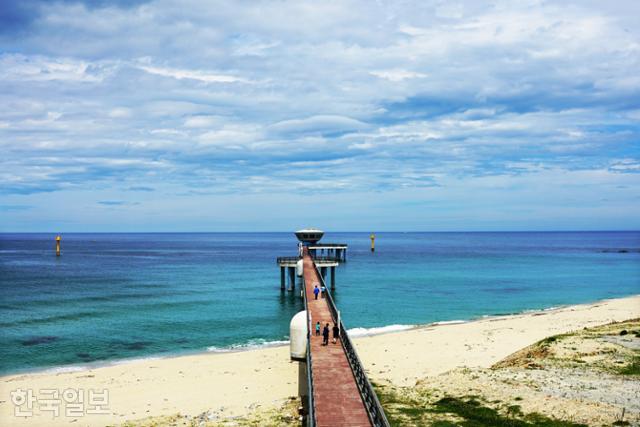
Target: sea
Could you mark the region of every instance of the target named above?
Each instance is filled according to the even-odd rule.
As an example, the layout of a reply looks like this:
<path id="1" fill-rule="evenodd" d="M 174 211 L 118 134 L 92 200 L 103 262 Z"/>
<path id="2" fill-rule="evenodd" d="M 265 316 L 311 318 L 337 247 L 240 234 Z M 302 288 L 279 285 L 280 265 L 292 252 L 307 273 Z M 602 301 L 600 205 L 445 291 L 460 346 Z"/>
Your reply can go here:
<path id="1" fill-rule="evenodd" d="M 293 233 L 62 233 L 62 256 L 55 257 L 55 233 L 0 233 L 0 374 L 42 370 L 70 371 L 146 358 L 166 357 L 186 353 L 239 351 L 287 343 L 291 316 L 304 308 L 299 291 L 281 291 L 277 256 L 296 256 L 298 244 Z M 640 294 L 640 232 L 526 232 L 428 233 L 414 232 L 376 233 L 376 251 L 371 253 L 369 233 L 344 232 L 326 233 L 323 242 L 348 243 L 347 261 L 337 269 L 334 297 L 344 323 L 353 336 L 401 330 L 419 325 L 470 320 Z"/>

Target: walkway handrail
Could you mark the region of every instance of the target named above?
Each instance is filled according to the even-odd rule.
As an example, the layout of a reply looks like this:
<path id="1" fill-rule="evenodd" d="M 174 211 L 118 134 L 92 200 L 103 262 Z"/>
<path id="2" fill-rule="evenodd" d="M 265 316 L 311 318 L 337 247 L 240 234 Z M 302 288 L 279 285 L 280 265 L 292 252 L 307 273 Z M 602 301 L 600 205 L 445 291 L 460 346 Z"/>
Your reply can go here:
<path id="1" fill-rule="evenodd" d="M 296 262 L 301 259 L 299 256 L 289 256 L 287 257 L 277 257 L 276 263 L 284 262 Z"/>
<path id="2" fill-rule="evenodd" d="M 314 261 L 318 261 L 323 262 L 321 261 L 334 262 L 342 262 L 342 261 L 339 257 L 333 256 L 318 256 L 314 258 L 313 257 Z M 278 264 L 282 263 L 295 262 L 299 261 L 301 258 L 297 256 L 289 256 L 287 257 L 277 257 L 276 261 Z"/>
<path id="3" fill-rule="evenodd" d="M 307 301 L 306 284 L 303 277 L 302 284 L 302 290 L 304 297 L 304 304 L 306 312 L 307 322 L 307 334 L 306 357 L 307 387 L 308 397 L 307 405 L 306 426 L 309 427 L 315 427 L 316 423 L 315 412 L 314 390 L 313 385 L 312 357 L 311 352 L 311 321 Z"/>
<path id="4" fill-rule="evenodd" d="M 373 426 L 378 427 L 390 427 L 390 426 L 383 409 L 373 388 L 367 377 L 364 367 L 348 335 L 341 319 L 339 325 L 341 338 L 345 352 L 355 379 L 368 416 Z M 337 308 L 322 276 L 319 272 L 314 260 L 313 265 L 317 275 L 326 290 L 326 297 L 332 315 L 335 322 L 339 318 Z"/>
<path id="5" fill-rule="evenodd" d="M 336 262 L 342 262 L 342 259 L 336 256 L 317 256 L 313 258 L 314 261 L 318 261 L 323 262 L 321 261 Z"/>

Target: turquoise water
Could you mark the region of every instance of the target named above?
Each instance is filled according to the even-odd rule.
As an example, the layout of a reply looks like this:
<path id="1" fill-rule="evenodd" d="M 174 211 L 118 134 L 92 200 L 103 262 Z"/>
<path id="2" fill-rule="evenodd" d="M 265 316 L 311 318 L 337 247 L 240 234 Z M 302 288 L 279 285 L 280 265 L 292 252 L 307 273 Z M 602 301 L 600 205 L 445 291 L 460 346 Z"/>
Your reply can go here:
<path id="1" fill-rule="evenodd" d="M 287 340 L 289 319 L 303 307 L 297 293 L 281 292 L 279 270 L 274 258 L 296 254 L 296 240 L 292 233 L 64 234 L 62 257 L 55 257 L 53 234 L 4 234 L 0 234 L 0 367 L 3 373 L 45 368 L 73 366 L 187 352 L 218 351 L 267 345 Z M 347 327 L 358 333 L 375 328 L 399 329 L 406 325 L 467 319 L 640 294 L 640 232 L 576 232 L 566 233 L 377 233 L 375 254 L 369 251 L 369 233 L 327 233 L 324 241 L 349 243 L 348 262 L 338 269 L 335 298 Z"/>

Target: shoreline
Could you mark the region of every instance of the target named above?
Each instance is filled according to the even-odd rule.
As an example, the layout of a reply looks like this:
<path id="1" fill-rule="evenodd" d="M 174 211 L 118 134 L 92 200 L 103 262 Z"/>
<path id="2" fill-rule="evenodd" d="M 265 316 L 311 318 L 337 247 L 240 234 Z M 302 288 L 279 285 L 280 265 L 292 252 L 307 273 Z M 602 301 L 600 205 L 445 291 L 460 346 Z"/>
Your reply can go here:
<path id="1" fill-rule="evenodd" d="M 192 356 L 198 356 L 218 354 L 232 354 L 256 351 L 272 348 L 285 347 L 289 346 L 289 340 L 272 340 L 259 345 L 249 343 L 243 344 L 233 344 L 227 347 L 220 347 L 210 346 L 205 349 L 195 349 L 176 352 L 156 353 L 147 355 L 128 358 L 100 360 L 79 364 L 57 365 L 46 367 L 37 367 L 14 371 L 0 372 L 0 381 L 7 377 L 22 375 L 55 374 L 80 372 L 147 361 L 164 360 Z M 640 293 L 622 297 L 601 299 L 584 303 L 560 305 L 537 309 L 527 309 L 515 313 L 483 315 L 466 319 L 459 319 L 439 321 L 423 324 L 395 324 L 368 328 L 358 327 L 347 329 L 349 335 L 354 341 L 362 338 L 401 333 L 415 330 L 496 320 L 504 318 L 515 318 L 528 315 L 537 316 L 572 307 L 588 306 L 596 304 L 636 297 L 640 297 Z"/>
<path id="2" fill-rule="evenodd" d="M 145 359 L 73 372 L 13 374 L 0 376 L 0 418 L 6 426 L 45 426 L 49 427 L 87 425 L 93 426 L 116 425 L 153 416 L 183 416 L 196 417 L 204 414 L 218 420 L 249 414 L 257 410 L 278 408 L 298 394 L 298 363 L 290 361 L 288 346 L 280 346 L 224 353 L 208 352 L 165 358 Z M 434 378 L 446 372 L 462 367 L 489 367 L 519 350 L 549 336 L 628 319 L 640 318 L 640 294 L 623 298 L 603 300 L 589 304 L 572 305 L 516 315 L 498 316 L 459 323 L 425 325 L 402 331 L 355 337 L 353 341 L 372 381 L 400 386 L 413 386 L 425 378 Z M 69 390 L 109 390 L 109 414 L 67 417 L 62 406 L 58 418 L 39 411 L 36 405 L 33 417 L 21 418 L 15 416 L 10 392 L 19 389 L 32 389 L 37 397 L 39 390 Z"/>

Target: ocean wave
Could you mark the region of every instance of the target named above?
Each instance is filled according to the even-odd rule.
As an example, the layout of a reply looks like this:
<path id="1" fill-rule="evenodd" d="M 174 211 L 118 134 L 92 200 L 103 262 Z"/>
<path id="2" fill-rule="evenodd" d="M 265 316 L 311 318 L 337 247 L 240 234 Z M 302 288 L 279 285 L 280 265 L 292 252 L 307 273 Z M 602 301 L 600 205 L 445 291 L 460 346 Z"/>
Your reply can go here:
<path id="1" fill-rule="evenodd" d="M 387 333 L 396 332 L 412 329 L 416 328 L 416 325 L 407 325 L 395 324 L 381 327 L 365 328 L 358 328 L 346 329 L 350 337 L 354 337 L 375 335 Z"/>
<path id="2" fill-rule="evenodd" d="M 207 351 L 217 353 L 225 353 L 234 352 L 245 351 L 263 348 L 274 347 L 285 345 L 288 345 L 290 341 L 288 340 L 273 340 L 271 341 L 263 339 L 253 339 L 246 343 L 240 344 L 235 344 L 223 347 L 211 346 L 207 347 Z"/>
<path id="3" fill-rule="evenodd" d="M 447 321 L 440 321 L 431 323 L 426 326 L 434 326 L 451 325 L 468 323 L 470 321 L 466 320 L 451 320 Z"/>
<path id="4" fill-rule="evenodd" d="M 90 369 L 90 367 L 85 365 L 71 365 L 69 366 L 62 366 L 53 368 L 49 368 L 42 371 L 42 373 L 48 374 L 49 373 L 53 374 L 64 373 L 80 372 L 83 371 Z"/>
<path id="5" fill-rule="evenodd" d="M 545 308 L 538 310 L 539 311 L 552 311 L 564 308 L 566 308 L 566 306 L 553 306 Z M 534 310 L 533 310 L 531 311 L 536 311 Z"/>
<path id="6" fill-rule="evenodd" d="M 105 367 L 114 366 L 138 362 L 162 359 L 172 357 L 168 355 L 164 356 L 159 356 L 154 356 L 116 359 L 112 360 L 99 360 L 86 363 L 52 367 L 53 368 L 47 368 L 43 370 L 39 369 L 33 371 L 33 372 L 50 373 L 52 374 L 80 372 Z"/>

